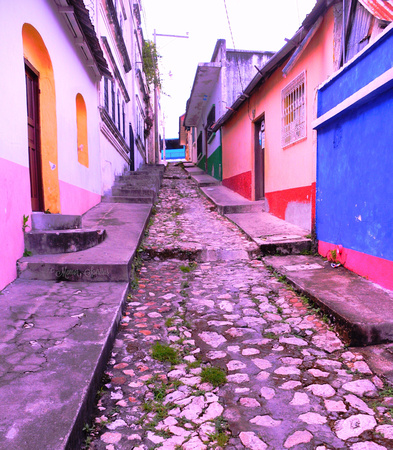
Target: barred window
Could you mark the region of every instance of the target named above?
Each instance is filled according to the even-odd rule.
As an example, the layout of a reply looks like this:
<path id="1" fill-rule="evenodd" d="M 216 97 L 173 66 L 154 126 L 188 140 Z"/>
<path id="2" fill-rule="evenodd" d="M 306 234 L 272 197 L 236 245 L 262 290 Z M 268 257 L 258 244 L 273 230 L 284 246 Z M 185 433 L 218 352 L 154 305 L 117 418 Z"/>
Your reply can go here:
<path id="1" fill-rule="evenodd" d="M 305 72 L 303 72 L 298 76 L 287 86 L 282 91 L 282 137 L 281 139 L 282 147 L 285 147 L 306 137 L 306 127 L 305 82 Z"/>
<path id="2" fill-rule="evenodd" d="M 113 81 L 111 81 L 111 93 L 112 119 L 115 124 L 116 114 L 116 110 L 115 103 L 116 105 L 115 92 L 115 85 Z"/>
<path id="3" fill-rule="evenodd" d="M 109 99 L 108 82 L 108 78 L 106 77 L 104 77 L 104 106 L 107 112 L 108 111 L 109 113 Z"/>

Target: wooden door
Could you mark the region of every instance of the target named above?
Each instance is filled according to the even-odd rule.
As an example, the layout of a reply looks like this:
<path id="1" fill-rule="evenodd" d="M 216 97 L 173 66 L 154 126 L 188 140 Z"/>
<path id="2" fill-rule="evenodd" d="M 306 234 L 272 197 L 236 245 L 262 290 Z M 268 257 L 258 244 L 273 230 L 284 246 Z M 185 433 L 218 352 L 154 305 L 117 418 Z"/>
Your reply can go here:
<path id="1" fill-rule="evenodd" d="M 265 120 L 264 115 L 259 121 L 255 122 L 255 141 L 254 145 L 255 151 L 255 200 L 259 200 L 263 199 L 265 194 L 264 189 L 264 161 L 265 139 Z"/>
<path id="2" fill-rule="evenodd" d="M 27 103 L 28 146 L 31 195 L 32 211 L 44 211 L 42 172 L 40 138 L 39 113 L 39 95 L 38 76 L 31 68 L 26 65 L 25 67 L 26 79 Z"/>

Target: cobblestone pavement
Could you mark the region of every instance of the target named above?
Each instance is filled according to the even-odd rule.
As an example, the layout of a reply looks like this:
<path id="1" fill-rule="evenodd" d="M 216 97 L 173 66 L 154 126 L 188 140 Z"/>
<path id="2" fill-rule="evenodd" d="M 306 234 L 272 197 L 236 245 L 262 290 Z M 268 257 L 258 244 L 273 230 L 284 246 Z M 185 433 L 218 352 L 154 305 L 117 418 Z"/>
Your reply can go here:
<path id="1" fill-rule="evenodd" d="M 372 450 L 393 448 L 393 391 L 371 372 L 366 362 L 356 350 L 346 348 L 321 315 L 271 273 L 255 255 L 255 246 L 232 224 L 215 212 L 179 167 L 170 166 L 167 170 L 154 219 L 144 244 L 146 249 L 139 272 L 139 285 L 132 291 L 106 372 L 106 379 L 97 407 L 97 416 L 88 438 L 90 449 L 150 449 L 154 448 L 194 450 L 214 448 L 241 449 L 337 449 Z"/>

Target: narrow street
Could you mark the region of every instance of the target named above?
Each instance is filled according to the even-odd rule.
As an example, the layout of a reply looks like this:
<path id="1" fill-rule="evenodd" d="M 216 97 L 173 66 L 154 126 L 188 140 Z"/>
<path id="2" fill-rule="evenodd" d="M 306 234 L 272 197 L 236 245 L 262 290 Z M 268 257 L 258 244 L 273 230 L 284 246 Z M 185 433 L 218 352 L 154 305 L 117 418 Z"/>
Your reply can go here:
<path id="1" fill-rule="evenodd" d="M 214 448 L 241 449 L 337 449 L 372 450 L 393 448 L 393 430 L 392 419 L 393 393 L 372 373 L 363 357 L 353 348 L 346 348 L 323 316 L 266 268 L 258 256 L 258 248 L 233 224 L 216 212 L 180 166 L 168 165 L 155 212 L 136 263 L 137 273 L 98 399 L 96 417 L 92 426 L 86 426 L 86 448 L 101 450 L 130 449 L 144 450 L 153 448 L 194 450 Z"/>

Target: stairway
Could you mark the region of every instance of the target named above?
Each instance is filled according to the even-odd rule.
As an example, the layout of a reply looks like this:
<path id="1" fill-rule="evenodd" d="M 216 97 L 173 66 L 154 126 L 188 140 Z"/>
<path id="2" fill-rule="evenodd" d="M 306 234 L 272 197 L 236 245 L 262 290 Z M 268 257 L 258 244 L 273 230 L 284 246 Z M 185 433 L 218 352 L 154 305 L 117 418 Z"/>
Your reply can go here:
<path id="1" fill-rule="evenodd" d="M 31 231 L 25 233 L 24 238 L 26 251 L 31 255 L 57 254 L 75 252 L 81 251 L 97 245 L 102 242 L 106 237 L 106 233 L 105 229 L 90 229 L 82 228 L 82 217 L 74 215 L 52 214 L 47 214 L 39 212 L 33 212 L 31 218 L 32 224 Z"/>
<path id="2" fill-rule="evenodd" d="M 114 185 L 111 190 L 111 195 L 104 195 L 101 200 L 106 203 L 140 203 L 153 204 L 157 197 L 162 180 L 165 167 L 164 165 L 144 165 L 135 172 L 130 171 L 126 172 L 119 176 L 116 176 Z"/>

